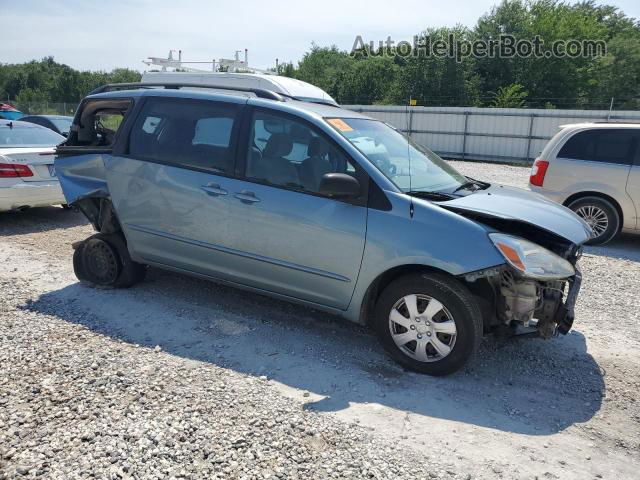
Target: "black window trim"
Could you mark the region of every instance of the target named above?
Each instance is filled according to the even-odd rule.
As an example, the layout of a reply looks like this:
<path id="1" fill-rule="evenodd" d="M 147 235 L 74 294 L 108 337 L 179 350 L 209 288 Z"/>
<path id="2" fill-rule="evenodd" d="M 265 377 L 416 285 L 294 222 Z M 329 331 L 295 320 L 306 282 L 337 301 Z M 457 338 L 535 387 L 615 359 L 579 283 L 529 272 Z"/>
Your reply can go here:
<path id="1" fill-rule="evenodd" d="M 124 140 L 128 138 L 127 122 L 130 122 L 131 117 L 135 117 L 137 113 L 137 105 L 139 98 L 135 97 L 131 97 L 117 96 L 119 97 L 97 98 L 85 98 L 80 104 L 72 122 L 67 140 L 56 148 L 56 154 L 63 155 L 90 154 L 116 154 L 119 150 L 119 146 Z M 130 106 L 124 111 L 123 120 L 115 134 L 114 141 L 111 145 L 107 146 L 77 145 L 66 145 L 70 138 L 74 127 L 80 123 L 83 113 L 86 108 L 94 103 L 106 102 L 109 101 L 128 101 Z"/>
<path id="2" fill-rule="evenodd" d="M 238 149 L 239 145 L 238 141 L 241 132 L 240 128 L 243 123 L 246 108 L 246 104 L 234 102 L 227 102 L 217 99 L 184 98 L 180 97 L 154 96 L 140 97 L 134 114 L 130 115 L 131 119 L 123 132 L 122 141 L 117 150 L 114 148 L 113 154 L 124 158 L 187 170 L 234 179 L 239 179 L 236 174 L 238 159 Z M 164 102 L 183 103 L 187 102 L 200 104 L 204 103 L 224 105 L 225 106 L 229 105 L 237 107 L 238 111 L 230 137 L 229 146 L 231 150 L 232 166 L 229 172 L 225 172 L 214 169 L 176 163 L 145 156 L 131 155 L 129 151 L 130 138 L 133 127 L 137 122 L 138 118 L 142 113 L 146 104 L 153 100 L 159 100 Z"/>
<path id="3" fill-rule="evenodd" d="M 247 106 L 244 119 L 242 133 L 239 139 L 240 142 L 238 150 L 236 173 L 241 180 L 247 182 L 307 195 L 363 207 L 368 207 L 369 200 L 370 184 L 373 180 L 363 167 L 343 148 L 316 125 L 306 119 L 291 113 L 265 107 Z M 304 124 L 310 128 L 316 133 L 323 138 L 357 168 L 361 171 L 366 183 L 361 186 L 363 194 L 357 198 L 345 199 L 340 199 L 329 197 L 319 193 L 288 186 L 275 184 L 246 176 L 247 160 L 250 137 L 252 131 L 251 127 L 254 116 L 257 112 L 262 112 L 271 115 L 284 117 Z"/>
<path id="4" fill-rule="evenodd" d="M 640 129 L 618 128 L 613 129 L 607 128 L 588 128 L 574 132 L 565 140 L 559 148 L 556 157 L 571 161 L 580 162 L 587 162 L 602 165 L 609 165 L 628 168 L 636 164 L 637 161 L 640 161 Z M 568 143 L 577 136 L 584 133 L 593 133 L 596 135 L 610 131 L 626 131 L 628 130 L 632 136 L 631 145 L 631 150 L 629 154 L 630 160 L 628 163 L 624 163 L 594 159 L 585 159 L 562 156 L 561 153 Z"/>

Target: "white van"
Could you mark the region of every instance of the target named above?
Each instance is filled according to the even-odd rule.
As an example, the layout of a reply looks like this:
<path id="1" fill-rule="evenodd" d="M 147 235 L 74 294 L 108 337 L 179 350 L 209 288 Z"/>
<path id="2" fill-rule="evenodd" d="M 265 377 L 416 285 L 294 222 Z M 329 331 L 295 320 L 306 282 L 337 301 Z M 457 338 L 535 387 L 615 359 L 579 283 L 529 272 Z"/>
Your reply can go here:
<path id="1" fill-rule="evenodd" d="M 298 100 L 337 106 L 337 102 L 327 93 L 318 87 L 296 79 L 275 75 L 247 73 L 187 72 L 148 72 L 143 74 L 141 83 L 187 83 L 209 85 L 215 85 L 244 88 L 251 88 L 268 90 Z"/>
<path id="2" fill-rule="evenodd" d="M 640 212 L 640 124 L 610 123 L 582 123 L 564 126 L 549 142 L 533 165 L 530 180 L 530 189 L 570 208 L 590 225 L 594 234 L 589 243 L 593 245 L 607 243 L 621 231 L 640 234 L 640 224 L 638 212 Z"/>

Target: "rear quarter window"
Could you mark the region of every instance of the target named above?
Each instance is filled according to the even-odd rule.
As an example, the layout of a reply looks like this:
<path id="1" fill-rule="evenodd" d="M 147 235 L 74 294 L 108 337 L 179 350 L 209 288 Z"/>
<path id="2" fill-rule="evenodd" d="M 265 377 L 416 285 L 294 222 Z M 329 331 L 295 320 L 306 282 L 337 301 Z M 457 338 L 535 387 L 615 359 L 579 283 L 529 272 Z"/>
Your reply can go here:
<path id="1" fill-rule="evenodd" d="M 560 158 L 626 165 L 631 165 L 637 149 L 640 136 L 637 130 L 629 129 L 594 129 L 579 132 L 570 137 L 559 151 L 558 156 Z"/>
<path id="2" fill-rule="evenodd" d="M 81 106 L 81 110 L 77 114 L 67 140 L 59 152 L 63 153 L 67 151 L 72 152 L 79 148 L 90 151 L 94 149 L 101 151 L 110 150 L 116 141 L 116 137 L 125 118 L 133 104 L 132 98 L 102 98 L 85 100 Z"/>

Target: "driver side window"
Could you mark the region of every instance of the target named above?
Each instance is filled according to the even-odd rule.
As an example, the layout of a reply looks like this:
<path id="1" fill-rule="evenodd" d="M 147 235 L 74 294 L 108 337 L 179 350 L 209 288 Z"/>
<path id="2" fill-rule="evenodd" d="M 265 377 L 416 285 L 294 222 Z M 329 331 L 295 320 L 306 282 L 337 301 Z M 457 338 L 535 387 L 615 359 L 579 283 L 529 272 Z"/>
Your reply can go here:
<path id="1" fill-rule="evenodd" d="M 247 160 L 246 176 L 250 179 L 303 191 L 318 193 L 322 176 L 327 173 L 345 173 L 356 176 L 357 168 L 323 135 L 303 122 L 285 115 L 256 111 L 253 117 Z"/>

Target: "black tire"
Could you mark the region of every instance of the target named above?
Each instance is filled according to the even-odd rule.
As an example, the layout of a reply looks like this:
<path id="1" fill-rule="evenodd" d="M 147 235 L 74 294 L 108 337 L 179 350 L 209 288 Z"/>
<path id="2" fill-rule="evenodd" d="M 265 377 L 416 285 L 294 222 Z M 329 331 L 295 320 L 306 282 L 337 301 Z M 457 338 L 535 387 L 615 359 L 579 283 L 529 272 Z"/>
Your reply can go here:
<path id="1" fill-rule="evenodd" d="M 121 234 L 112 234 L 108 235 L 99 233 L 88 238 L 74 251 L 74 270 L 78 279 L 93 285 L 114 288 L 127 288 L 143 280 L 146 274 L 146 266 L 135 262 L 130 257 L 125 241 Z"/>
<path id="2" fill-rule="evenodd" d="M 448 375 L 460 369 L 476 351 L 482 338 L 483 327 L 481 312 L 473 296 L 465 286 L 453 277 L 436 273 L 406 275 L 394 281 L 385 288 L 376 304 L 374 326 L 379 340 L 385 349 L 393 359 L 406 368 L 417 372 L 437 376 Z M 396 344 L 391 333 L 392 325 L 389 318 L 392 311 L 404 297 L 413 294 L 435 299 L 444 306 L 438 315 L 449 315 L 448 319 L 454 321 L 456 330 L 455 338 L 435 332 L 426 334 L 437 336 L 451 345 L 450 352 L 438 360 L 439 354 L 434 353 L 430 361 L 419 361 L 406 351 L 412 347 L 411 342 L 401 347 Z M 432 321 L 434 325 L 440 323 L 434 314 Z M 418 313 L 425 314 L 426 308 L 421 311 L 418 303 Z M 429 344 L 426 349 L 429 356 Z M 429 301 L 422 298 L 420 302 Z M 421 341 L 432 341 L 426 338 Z M 415 324 L 411 328 L 415 331 Z M 431 349 L 435 352 L 432 344 Z"/>
<path id="3" fill-rule="evenodd" d="M 84 242 L 82 242 L 77 245 L 74 245 L 73 264 L 74 272 L 79 281 L 83 282 L 87 282 L 87 276 L 84 270 L 83 259 Z"/>
<path id="4" fill-rule="evenodd" d="M 607 228 L 603 231 L 585 243 L 589 245 L 602 245 L 612 240 L 620 232 L 620 216 L 616 208 L 607 200 L 601 197 L 590 196 L 583 197 L 569 204 L 568 207 L 584 219 L 589 223 L 588 219 L 584 215 L 590 208 L 594 211 L 601 212 L 606 216 Z"/>

